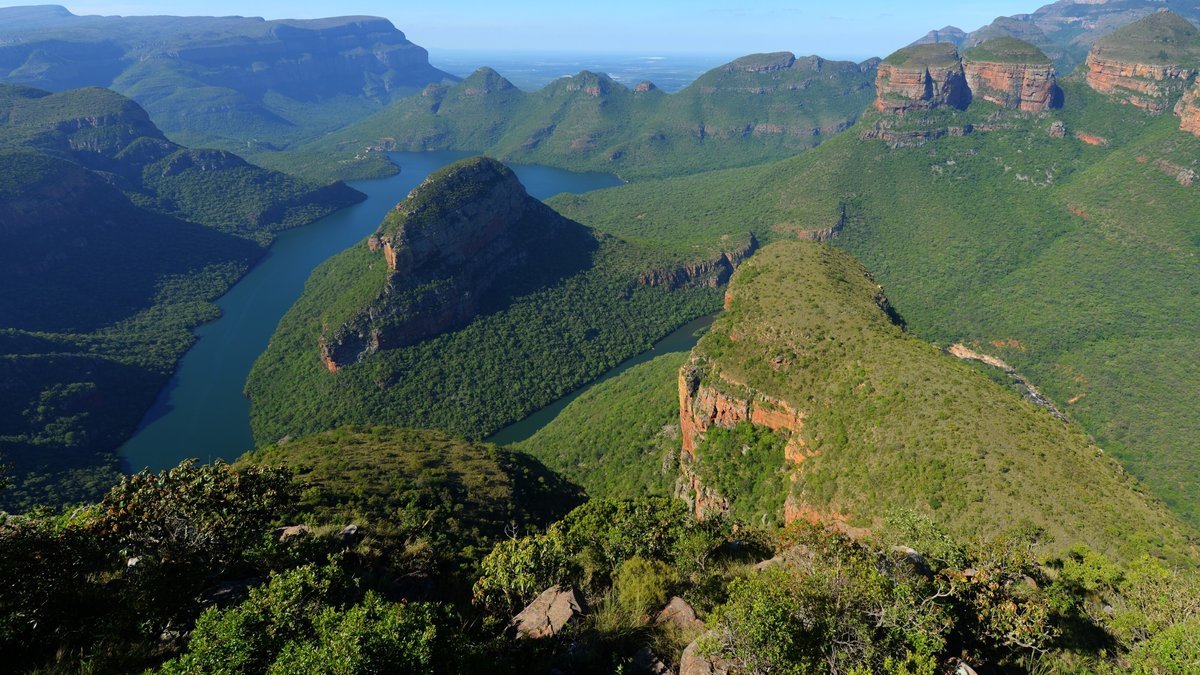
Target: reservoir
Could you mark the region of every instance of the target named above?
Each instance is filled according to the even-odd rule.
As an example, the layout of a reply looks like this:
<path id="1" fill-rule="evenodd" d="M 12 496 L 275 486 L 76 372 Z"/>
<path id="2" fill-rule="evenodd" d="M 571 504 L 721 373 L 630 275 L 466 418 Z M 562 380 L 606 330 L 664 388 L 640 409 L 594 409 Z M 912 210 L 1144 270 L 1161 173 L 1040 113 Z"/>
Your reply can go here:
<path id="1" fill-rule="evenodd" d="M 243 394 L 244 383 L 255 359 L 264 351 L 280 319 L 298 299 L 311 272 L 326 259 L 354 245 L 375 231 L 389 210 L 434 171 L 471 153 L 454 152 L 394 153 L 391 158 L 402 168 L 400 173 L 389 178 L 351 183 L 352 187 L 366 194 L 368 199 L 311 224 L 281 233 L 254 268 L 217 301 L 223 316 L 196 329 L 198 340 L 182 359 L 174 375 L 143 420 L 136 434 L 119 450 L 129 470 L 169 468 L 188 458 L 232 460 L 254 447 L 249 424 L 249 402 Z M 562 192 L 581 193 L 617 185 L 622 182 L 611 174 L 571 172 L 538 165 L 510 165 L 530 194 L 542 200 Z"/>

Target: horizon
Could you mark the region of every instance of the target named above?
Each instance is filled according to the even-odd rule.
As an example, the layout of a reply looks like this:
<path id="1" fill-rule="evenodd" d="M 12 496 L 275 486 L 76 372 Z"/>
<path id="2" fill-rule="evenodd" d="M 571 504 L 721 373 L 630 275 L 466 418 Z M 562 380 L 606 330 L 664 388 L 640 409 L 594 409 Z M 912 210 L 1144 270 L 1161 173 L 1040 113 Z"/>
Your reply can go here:
<path id="1" fill-rule="evenodd" d="M 58 3 L 77 15 L 134 16 L 238 16 L 268 19 L 305 19 L 357 15 L 386 17 L 414 43 L 432 51 L 452 52 L 652 56 L 675 55 L 734 55 L 783 51 L 832 59 L 861 61 L 873 57 L 884 57 L 933 30 L 952 25 L 970 32 L 1000 17 L 1031 12 L 1046 4 L 1048 0 L 988 0 L 950 5 L 932 0 L 918 0 L 900 7 L 886 0 L 846 0 L 831 8 L 822 3 L 773 3 L 746 8 L 715 0 L 657 2 L 650 5 L 629 0 L 614 0 L 602 7 L 559 6 L 547 0 L 532 0 L 515 6 L 467 0 L 447 5 L 398 8 L 382 0 L 363 0 L 340 4 L 331 12 L 328 4 L 304 0 L 284 3 L 279 0 L 240 1 L 235 0 L 152 2 L 145 0 L 82 0 Z M 587 26 L 584 30 L 563 31 L 560 26 Z M 0 7 L 28 6 L 33 3 L 1 3 Z"/>

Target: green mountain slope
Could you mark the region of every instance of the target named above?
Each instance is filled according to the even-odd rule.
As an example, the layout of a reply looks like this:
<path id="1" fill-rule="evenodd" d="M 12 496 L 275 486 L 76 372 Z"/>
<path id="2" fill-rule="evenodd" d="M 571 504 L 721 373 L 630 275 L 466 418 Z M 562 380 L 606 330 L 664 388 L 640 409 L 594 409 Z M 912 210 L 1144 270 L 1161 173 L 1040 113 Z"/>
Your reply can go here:
<path id="1" fill-rule="evenodd" d="M 624 498 L 672 495 L 678 473 L 677 460 L 680 451 L 677 374 L 687 357 L 686 352 L 661 355 L 593 386 L 572 402 L 549 423 L 528 439 L 512 446 L 535 457 L 582 487 L 593 497 Z"/>
<path id="2" fill-rule="evenodd" d="M 886 300 L 864 267 L 843 251 L 815 244 L 783 242 L 766 247 L 733 276 L 727 309 L 693 351 L 680 384 L 684 418 L 684 466 L 698 510 L 728 498 L 733 512 L 753 521 L 761 513 L 778 518 L 841 517 L 870 526 L 897 509 L 922 510 L 960 536 L 994 535 L 1022 522 L 1045 529 L 1057 552 L 1081 543 L 1129 561 L 1146 552 L 1175 559 L 1192 557 L 1195 533 L 1151 497 L 1079 429 L 996 384 L 974 368 L 909 335 L 895 324 Z M 782 434 L 776 464 L 754 454 L 767 452 L 768 439 L 755 438 L 748 453 L 724 442 L 731 429 L 748 424 Z M 757 462 L 786 477 L 772 493 L 770 474 L 753 476 L 749 486 L 740 482 L 742 465 Z"/>
<path id="3" fill-rule="evenodd" d="M 393 170 L 382 151 L 452 149 L 481 152 L 507 161 L 543 163 L 572 169 L 614 172 L 628 178 L 669 175 L 754 164 L 791 155 L 811 147 L 853 123 L 870 100 L 875 61 L 858 64 L 778 53 L 746 56 L 708 72 L 680 92 L 668 95 L 646 82 L 630 90 L 605 75 L 585 72 L 555 81 L 538 92 L 524 93 L 486 67 L 454 86 L 430 86 L 421 95 L 398 101 L 374 116 L 297 150 L 303 171 L 312 175 L 346 177 L 372 176 Z"/>
<path id="4" fill-rule="evenodd" d="M 493 160 L 474 157 L 437 171 L 386 219 L 375 236 L 325 262 L 315 272 L 251 372 L 246 389 L 252 400 L 252 428 L 260 443 L 350 423 L 373 422 L 441 428 L 469 438 L 481 438 L 553 401 L 651 344 L 685 322 L 712 311 L 721 300 L 717 287 L 753 245 L 746 234 L 676 253 L 615 238 L 567 220 L 528 195 L 509 170 Z"/>
<path id="5" fill-rule="evenodd" d="M 317 219 L 362 197 L 341 183 L 325 187 L 256 167 L 227 152 L 186 149 L 167 140 L 137 104 L 113 92 L 93 88 L 54 93 L 0 84 L 0 282 L 6 290 L 0 301 L 0 367 L 3 371 L 5 409 L 0 422 L 0 458 L 12 466 L 16 487 L 5 494 L 5 507 L 17 508 L 89 498 L 111 480 L 116 467 L 112 452 L 136 426 L 194 338 L 190 329 L 217 316 L 213 301 L 261 256 L 276 230 Z"/>
<path id="6" fill-rule="evenodd" d="M 875 116 L 812 152 L 774 165 L 623 187 L 554 204 L 566 217 L 620 236 L 653 236 L 686 229 L 696 241 L 738 224 L 765 242 L 799 232 L 841 229 L 835 243 L 858 256 L 889 290 L 891 301 L 918 335 L 943 344 L 964 342 L 1004 358 L 1039 386 L 1177 511 L 1196 523 L 1200 506 L 1194 438 L 1200 417 L 1189 403 L 1200 397 L 1200 383 L 1183 353 L 1194 349 L 1197 332 L 1196 213 L 1200 200 L 1193 186 L 1180 184 L 1180 173 L 1200 157 L 1196 138 L 1178 131 L 1178 120 L 1168 116 L 1156 119 L 1135 108 L 1114 104 L 1077 81 L 1066 81 L 1065 108 L 1052 114 L 1009 115 L 981 102 L 964 112 L 932 111 L 903 121 L 914 133 L 906 148 L 861 138 L 874 130 Z M 936 139 L 938 128 L 984 125 L 987 131 Z M 1066 123 L 1062 139 L 1047 134 L 1055 119 Z M 1111 358 L 1116 354 L 1136 368 L 1122 370 Z M 1152 373 L 1171 368 L 1169 380 L 1156 380 Z"/>
<path id="7" fill-rule="evenodd" d="M 418 91 L 428 83 L 458 79 L 429 65 L 426 50 L 412 43 L 386 19 L 357 16 L 298 21 L 235 17 L 109 16 L 77 16 L 58 6 L 0 8 L 0 81 L 56 90 L 93 86 L 113 88 L 141 104 L 165 132 L 186 145 L 201 145 L 250 154 L 332 130 L 376 111 L 393 100 Z"/>

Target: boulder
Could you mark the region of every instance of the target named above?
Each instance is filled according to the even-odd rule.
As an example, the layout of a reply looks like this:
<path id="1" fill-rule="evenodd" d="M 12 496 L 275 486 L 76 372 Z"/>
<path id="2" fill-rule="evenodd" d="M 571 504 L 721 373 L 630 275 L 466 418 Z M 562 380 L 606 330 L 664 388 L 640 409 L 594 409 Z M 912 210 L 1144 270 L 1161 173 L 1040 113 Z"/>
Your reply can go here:
<path id="1" fill-rule="evenodd" d="M 360 534 L 360 529 L 358 525 L 354 524 L 349 524 L 342 529 L 336 536 L 341 543 L 346 546 L 350 546 L 358 541 Z"/>
<path id="2" fill-rule="evenodd" d="M 701 653 L 700 645 L 702 641 L 713 642 L 716 636 L 715 631 L 709 631 L 687 646 L 681 657 L 679 675 L 728 675 L 732 664 L 726 660 L 717 656 L 708 657 Z"/>
<path id="3" fill-rule="evenodd" d="M 556 585 L 546 590 L 512 619 L 509 628 L 510 635 L 516 639 L 530 638 L 535 639 L 553 636 L 562 631 L 564 627 L 574 619 L 584 614 L 586 610 L 584 599 L 575 589 Z"/>
<path id="4" fill-rule="evenodd" d="M 703 629 L 704 623 L 698 619 L 692 606 L 680 597 L 674 596 L 665 608 L 657 615 L 655 623 L 659 625 L 666 624 L 671 624 L 683 630 L 694 629 Z"/>
<path id="5" fill-rule="evenodd" d="M 274 533 L 280 543 L 287 543 L 299 538 L 308 536 L 312 529 L 306 525 L 294 525 L 292 526 L 287 526 L 276 529 Z"/>

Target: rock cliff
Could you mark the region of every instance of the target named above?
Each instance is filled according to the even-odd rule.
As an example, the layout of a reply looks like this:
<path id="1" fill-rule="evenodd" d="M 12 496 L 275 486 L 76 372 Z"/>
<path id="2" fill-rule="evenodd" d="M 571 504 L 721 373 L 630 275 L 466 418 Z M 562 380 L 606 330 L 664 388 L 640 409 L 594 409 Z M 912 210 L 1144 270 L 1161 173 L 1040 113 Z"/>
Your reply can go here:
<path id="1" fill-rule="evenodd" d="M 1174 110 L 1175 114 L 1180 117 L 1180 129 L 1200 137 L 1200 85 L 1195 85 L 1180 100 Z"/>
<path id="2" fill-rule="evenodd" d="M 1061 93 L 1057 86 L 1055 68 L 1048 58 L 1034 45 L 1011 38 L 996 38 L 964 53 L 964 71 L 972 96 L 1004 107 L 1030 112 L 1038 112 L 1061 105 Z"/>
<path id="3" fill-rule="evenodd" d="M 900 114 L 912 110 L 926 110 L 946 107 L 965 108 L 970 100 L 970 94 L 957 49 L 950 43 L 933 43 L 910 46 L 890 56 L 879 64 L 876 79 L 877 98 L 874 105 L 882 113 Z"/>
<path id="4" fill-rule="evenodd" d="M 746 233 L 747 242 L 722 252 L 709 259 L 691 263 L 673 268 L 659 268 L 642 273 L 639 277 L 637 284 L 652 287 L 665 286 L 673 290 L 678 288 L 690 286 L 704 286 L 715 288 L 726 283 L 740 264 L 757 250 L 758 243 L 752 233 Z"/>
<path id="5" fill-rule="evenodd" d="M 1010 37 L 1003 37 L 988 41 L 969 50 L 961 57 L 953 42 L 935 42 L 919 43 L 896 52 L 881 63 L 877 72 L 875 109 L 889 115 L 902 115 L 908 112 L 950 108 L 964 109 L 975 97 L 1004 107 L 1035 113 L 1061 104 L 1061 93 L 1056 82 L 1056 72 L 1049 58 L 1034 45 Z"/>
<path id="6" fill-rule="evenodd" d="M 554 265 L 542 265 L 547 257 L 566 262 L 595 242 L 589 231 L 565 219 L 527 193 L 513 172 L 495 160 L 481 157 L 463 160 L 433 174 L 396 207 L 366 244 L 371 256 L 385 269 L 380 290 L 348 320 L 336 326 L 327 326 L 319 339 L 322 362 L 331 373 L 382 350 L 410 345 L 465 324 L 507 288 L 539 282 Z"/>
<path id="7" fill-rule="evenodd" d="M 1163 113 L 1169 106 L 1171 99 L 1183 91 L 1195 76 L 1200 65 L 1200 32 L 1185 18 L 1164 9 L 1118 30 L 1095 43 L 1086 59 L 1086 81 L 1092 89 L 1155 114 Z"/>

